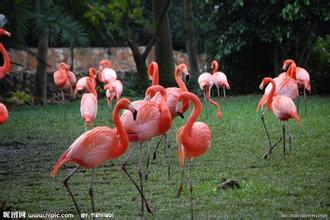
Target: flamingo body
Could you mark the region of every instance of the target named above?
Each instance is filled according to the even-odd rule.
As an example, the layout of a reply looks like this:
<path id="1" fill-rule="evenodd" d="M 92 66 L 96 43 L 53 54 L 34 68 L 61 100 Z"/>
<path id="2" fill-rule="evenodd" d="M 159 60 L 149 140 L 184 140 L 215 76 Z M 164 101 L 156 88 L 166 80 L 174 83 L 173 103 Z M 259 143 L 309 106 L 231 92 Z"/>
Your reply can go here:
<path id="1" fill-rule="evenodd" d="M 8 117 L 8 111 L 5 105 L 1 103 L 0 104 L 0 125 L 4 124 L 8 119 L 9 115 Z"/>
<path id="2" fill-rule="evenodd" d="M 97 98 L 94 94 L 90 93 L 87 93 L 82 96 L 80 108 L 81 114 L 81 116 L 86 123 L 93 123 L 96 117 L 97 113 Z"/>
<path id="3" fill-rule="evenodd" d="M 10 59 L 8 54 L 5 48 L 1 42 L 0 45 L 0 52 L 2 53 L 4 62 L 2 67 L 1 65 L 0 68 L 0 79 L 4 78 L 6 76 L 10 69 Z M 4 36 L 5 35 L 9 37 L 11 36 L 11 33 L 10 33 L 4 29 L 0 28 L 0 36 Z"/>
<path id="4" fill-rule="evenodd" d="M 308 72 L 303 68 L 299 67 L 296 68 L 296 73 L 297 83 L 299 88 L 304 88 L 308 91 L 311 92 L 310 80 L 310 76 Z"/>

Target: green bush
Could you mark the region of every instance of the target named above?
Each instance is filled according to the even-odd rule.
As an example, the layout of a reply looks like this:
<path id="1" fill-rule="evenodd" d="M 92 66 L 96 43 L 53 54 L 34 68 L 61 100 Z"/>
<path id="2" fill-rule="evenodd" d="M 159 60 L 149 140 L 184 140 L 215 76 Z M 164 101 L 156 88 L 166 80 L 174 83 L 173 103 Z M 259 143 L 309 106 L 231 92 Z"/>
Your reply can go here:
<path id="1" fill-rule="evenodd" d="M 12 96 L 9 100 L 9 101 L 11 104 L 19 106 L 24 105 L 33 105 L 35 101 L 35 97 L 23 91 L 14 91 L 16 92 L 12 92 Z"/>

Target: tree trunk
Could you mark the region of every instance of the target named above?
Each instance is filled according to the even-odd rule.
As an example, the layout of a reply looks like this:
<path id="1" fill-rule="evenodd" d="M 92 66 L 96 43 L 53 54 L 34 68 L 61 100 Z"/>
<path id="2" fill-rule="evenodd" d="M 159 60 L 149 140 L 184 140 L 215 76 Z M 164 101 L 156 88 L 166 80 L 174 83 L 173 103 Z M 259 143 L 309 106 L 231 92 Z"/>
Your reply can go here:
<path id="1" fill-rule="evenodd" d="M 131 48 L 135 64 L 136 64 L 137 71 L 139 80 L 138 86 L 139 91 L 144 91 L 147 87 L 147 67 L 145 61 L 146 58 L 140 53 L 138 46 L 134 43 L 130 41 L 128 43 L 130 48 Z"/>
<path id="2" fill-rule="evenodd" d="M 44 33 L 38 40 L 38 61 L 36 74 L 35 79 L 35 95 L 37 99 L 37 103 L 46 104 L 47 104 L 47 54 L 48 48 L 49 32 L 48 28 L 44 28 Z"/>
<path id="3" fill-rule="evenodd" d="M 174 63 L 172 42 L 170 28 L 168 14 L 166 10 L 164 17 L 160 23 L 159 30 L 156 34 L 157 39 L 155 47 L 155 54 L 156 60 L 159 66 L 160 84 L 167 87 L 175 85 L 174 74 Z M 152 0 L 153 10 L 153 21 L 157 27 L 157 22 L 159 22 L 159 16 L 163 11 L 163 9 L 168 2 L 165 0 Z"/>
<path id="4" fill-rule="evenodd" d="M 186 32 L 186 48 L 188 56 L 189 68 L 190 73 L 192 74 L 193 78 L 197 78 L 199 74 L 198 65 L 199 65 L 198 60 L 198 54 L 196 49 L 195 32 L 193 22 L 193 18 L 192 1 L 190 0 L 183 0 L 184 6 L 184 20 Z"/>

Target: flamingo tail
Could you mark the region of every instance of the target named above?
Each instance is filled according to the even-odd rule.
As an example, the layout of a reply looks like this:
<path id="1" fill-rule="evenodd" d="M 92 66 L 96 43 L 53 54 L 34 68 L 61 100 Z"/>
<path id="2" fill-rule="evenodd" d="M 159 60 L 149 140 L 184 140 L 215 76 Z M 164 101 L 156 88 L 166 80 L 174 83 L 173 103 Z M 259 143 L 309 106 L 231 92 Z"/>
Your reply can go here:
<path id="1" fill-rule="evenodd" d="M 291 115 L 297 123 L 300 123 L 301 121 L 301 119 L 298 113 L 295 111 L 296 112 L 292 112 Z"/>
<path id="2" fill-rule="evenodd" d="M 53 177 L 55 176 L 59 168 L 66 162 L 67 156 L 67 152 L 64 152 L 54 166 L 52 172 L 51 170 L 50 176 Z"/>
<path id="3" fill-rule="evenodd" d="M 266 104 L 268 97 L 267 95 L 263 95 L 260 100 L 257 106 L 257 111 L 261 109 L 262 109 L 263 105 Z"/>

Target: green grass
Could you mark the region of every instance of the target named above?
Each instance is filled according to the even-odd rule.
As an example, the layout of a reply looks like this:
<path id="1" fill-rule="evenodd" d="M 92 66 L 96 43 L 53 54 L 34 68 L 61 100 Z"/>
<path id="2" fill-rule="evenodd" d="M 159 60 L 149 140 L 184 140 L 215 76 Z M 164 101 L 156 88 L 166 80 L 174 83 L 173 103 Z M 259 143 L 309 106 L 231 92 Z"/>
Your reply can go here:
<path id="1" fill-rule="evenodd" d="M 330 207 L 330 97 L 308 96 L 308 114 L 301 112 L 303 128 L 292 121 L 289 122 L 293 134 L 292 151 L 290 155 L 283 156 L 282 146 L 275 148 L 272 155 L 266 160 L 260 159 L 267 148 L 266 138 L 259 115 L 255 110 L 259 96 L 250 95 L 246 96 L 230 97 L 221 102 L 223 120 L 217 120 L 213 107 L 210 119 L 206 117 L 205 108 L 199 120 L 208 123 L 212 131 L 212 146 L 206 154 L 199 158 L 194 159 L 192 168 L 194 204 L 196 219 L 239 218 L 279 218 L 283 214 L 299 213 L 316 214 L 330 214 Z M 0 201 L 5 201 L 12 210 L 23 210 L 29 213 L 77 213 L 61 181 L 74 166 L 65 164 L 54 178 L 49 177 L 50 170 L 58 158 L 83 131 L 83 126 L 79 110 L 79 101 L 61 105 L 54 105 L 18 108 L 10 111 L 10 120 L 0 128 Z M 175 142 L 169 152 L 172 166 L 172 183 L 167 182 L 167 169 L 164 158 L 164 146 L 160 146 L 157 159 L 153 161 L 150 167 L 149 178 L 145 183 L 146 196 L 150 201 L 157 218 L 174 218 L 187 219 L 189 215 L 189 192 L 186 180 L 183 194 L 179 200 L 175 196 L 180 177 Z M 139 195 L 120 168 L 124 156 L 113 162 L 106 162 L 96 170 L 95 194 L 97 211 L 114 213 L 114 217 L 133 218 L 138 216 L 140 205 Z M 88 189 L 91 174 L 91 170 L 80 170 L 70 181 L 71 187 L 83 212 L 91 213 Z M 280 125 L 271 112 L 267 112 L 266 120 L 274 143 L 281 134 Z M 99 110 L 96 122 L 96 126 L 109 124 L 105 101 L 101 100 L 99 106 Z M 222 178 L 237 180 L 242 186 L 238 189 L 216 190 Z M 138 157 L 134 157 L 129 165 L 129 170 L 138 180 L 135 167 Z M 185 121 L 178 118 L 175 122 L 175 130 Z M 148 149 L 146 144 L 143 152 L 147 153 Z M 66 121 L 63 117 L 66 110 Z M 156 144 L 157 138 L 151 143 Z"/>

